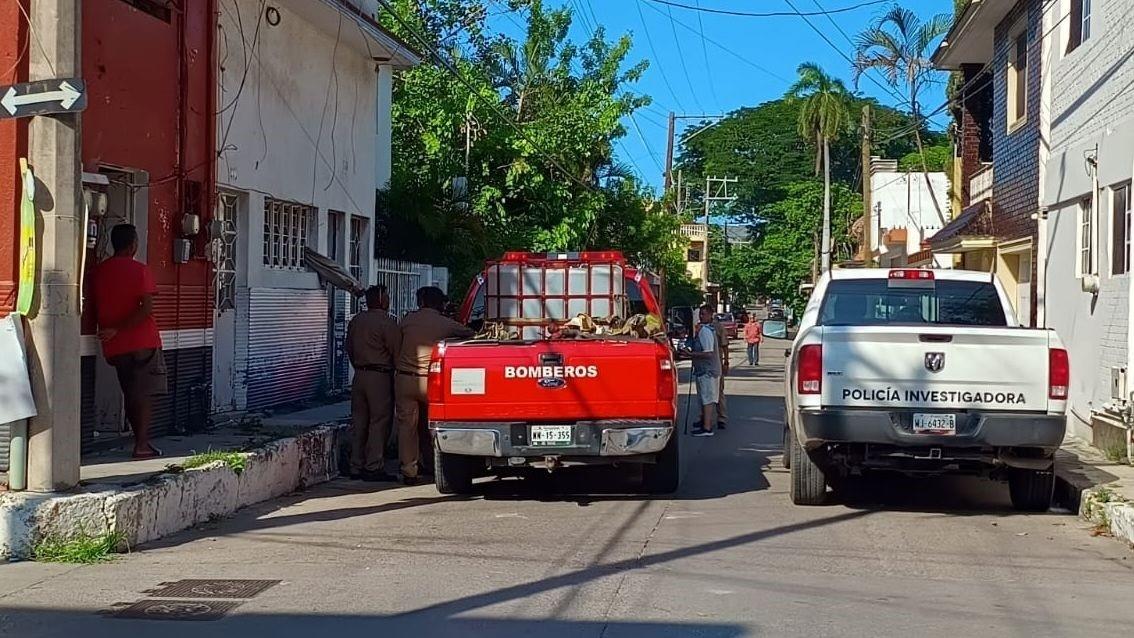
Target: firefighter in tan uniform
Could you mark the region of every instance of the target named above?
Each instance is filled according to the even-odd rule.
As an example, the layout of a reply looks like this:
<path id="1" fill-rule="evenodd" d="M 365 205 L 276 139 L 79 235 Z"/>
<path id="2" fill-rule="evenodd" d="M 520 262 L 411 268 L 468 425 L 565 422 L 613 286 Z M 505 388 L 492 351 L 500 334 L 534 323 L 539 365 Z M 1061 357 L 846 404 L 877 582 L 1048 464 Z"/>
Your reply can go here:
<path id="1" fill-rule="evenodd" d="M 352 443 L 350 461 L 350 477 L 367 481 L 394 481 L 394 477 L 385 472 L 385 451 L 394 411 L 394 367 L 401 349 L 402 335 L 396 321 L 388 312 L 390 299 L 385 286 L 380 284 L 371 287 L 365 292 L 367 309 L 350 320 L 346 337 L 346 351 L 350 362 L 355 371 L 351 394 L 352 422 Z"/>
<path id="2" fill-rule="evenodd" d="M 395 396 L 397 414 L 399 458 L 404 482 L 409 486 L 423 481 L 423 469 L 433 468 L 432 446 L 429 440 L 427 409 L 427 378 L 433 348 L 438 342 L 453 338 L 472 338 L 474 331 L 442 314 L 446 299 L 444 293 L 437 287 L 422 287 L 417 292 L 418 310 L 407 314 L 401 322 L 402 339 L 401 353 L 396 365 Z"/>

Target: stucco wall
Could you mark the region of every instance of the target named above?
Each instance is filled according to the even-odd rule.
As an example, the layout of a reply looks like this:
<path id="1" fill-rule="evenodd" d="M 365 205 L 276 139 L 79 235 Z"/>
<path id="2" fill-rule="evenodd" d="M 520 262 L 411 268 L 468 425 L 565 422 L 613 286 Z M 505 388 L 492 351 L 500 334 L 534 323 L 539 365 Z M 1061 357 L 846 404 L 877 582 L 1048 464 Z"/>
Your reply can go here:
<path id="1" fill-rule="evenodd" d="M 924 174 L 917 172 L 876 171 L 872 175 L 872 197 L 877 215 L 872 218 L 875 229 L 872 234 L 873 248 L 885 250 L 881 243 L 885 229 L 907 228 L 907 237 L 904 254 L 908 255 L 919 252 L 922 240 L 932 236 L 943 227 L 942 216 L 946 222 L 950 219 L 949 182 L 945 173 L 934 172 L 929 174 L 933 192 L 940 208 L 940 215 L 935 207 Z M 947 266 L 952 260 L 946 256 L 940 256 L 934 259 L 938 266 Z"/>

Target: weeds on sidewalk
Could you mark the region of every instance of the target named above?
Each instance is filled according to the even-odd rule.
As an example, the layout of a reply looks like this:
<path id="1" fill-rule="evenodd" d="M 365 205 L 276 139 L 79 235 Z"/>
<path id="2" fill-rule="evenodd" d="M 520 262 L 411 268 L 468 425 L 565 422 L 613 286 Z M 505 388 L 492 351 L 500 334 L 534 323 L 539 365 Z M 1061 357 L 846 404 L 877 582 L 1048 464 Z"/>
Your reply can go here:
<path id="1" fill-rule="evenodd" d="M 237 451 L 215 451 L 211 450 L 206 452 L 193 455 L 185 460 L 180 466 L 184 469 L 191 469 L 205 466 L 217 462 L 222 462 L 238 475 L 242 473 L 246 466 L 247 457 L 244 453 Z"/>
<path id="2" fill-rule="evenodd" d="M 81 530 L 78 534 L 70 538 L 64 539 L 52 536 L 41 539 L 33 549 L 33 557 L 35 561 L 80 564 L 91 564 L 111 560 L 114 554 L 128 550 L 125 534 L 119 530 L 93 536 Z"/>

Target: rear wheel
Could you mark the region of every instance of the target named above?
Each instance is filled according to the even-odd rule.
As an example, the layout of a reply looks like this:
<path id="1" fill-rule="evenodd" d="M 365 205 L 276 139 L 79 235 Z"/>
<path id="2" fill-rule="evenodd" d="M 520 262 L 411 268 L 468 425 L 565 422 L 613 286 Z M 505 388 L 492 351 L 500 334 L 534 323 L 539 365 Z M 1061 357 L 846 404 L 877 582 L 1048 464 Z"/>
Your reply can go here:
<path id="1" fill-rule="evenodd" d="M 444 453 L 434 447 L 435 483 L 437 490 L 442 494 L 469 494 L 472 490 L 472 483 L 475 472 L 475 463 L 480 460 L 476 457 L 471 457 Z"/>
<path id="2" fill-rule="evenodd" d="M 1014 508 L 1020 511 L 1043 512 L 1047 511 L 1050 507 L 1053 495 L 1054 483 L 1054 464 L 1045 470 L 1035 470 L 1019 468 L 1010 468 L 1008 477 L 1010 496 Z"/>
<path id="3" fill-rule="evenodd" d="M 646 464 L 643 468 L 643 484 L 646 491 L 652 494 L 667 494 L 675 492 L 679 487 L 680 475 L 679 433 L 675 428 L 665 448 L 658 454 L 654 464 Z"/>
<path id="4" fill-rule="evenodd" d="M 797 505 L 818 505 L 823 504 L 826 498 L 826 490 L 827 484 L 824 472 L 804 449 L 793 434 L 789 432 L 790 473 L 791 477 L 790 495 L 793 503 Z"/>

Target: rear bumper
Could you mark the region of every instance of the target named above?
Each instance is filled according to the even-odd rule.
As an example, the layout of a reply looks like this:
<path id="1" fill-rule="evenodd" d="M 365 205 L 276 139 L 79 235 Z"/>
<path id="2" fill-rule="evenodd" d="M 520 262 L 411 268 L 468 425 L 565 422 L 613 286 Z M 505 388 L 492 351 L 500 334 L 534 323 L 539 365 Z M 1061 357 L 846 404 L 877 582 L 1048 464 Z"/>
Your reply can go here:
<path id="1" fill-rule="evenodd" d="M 820 411 L 800 411 L 801 441 L 805 448 L 812 449 L 828 443 L 863 443 L 913 447 L 970 448 L 1000 448 L 1007 447 L 1038 448 L 1053 451 L 1061 445 L 1065 434 L 1066 420 L 1063 415 L 1032 413 L 993 413 L 957 412 L 957 431 L 955 435 L 936 435 L 914 434 L 911 426 L 913 410 L 890 411 L 880 410 L 835 410 L 825 409 Z"/>
<path id="2" fill-rule="evenodd" d="M 429 425 L 438 449 L 443 453 L 484 457 L 534 457 L 557 456 L 583 457 L 590 456 L 614 457 L 653 454 L 662 451 L 673 435 L 673 422 L 644 420 L 581 421 L 572 424 L 572 442 L 568 445 L 547 446 L 541 445 L 530 445 L 528 440 L 530 423 L 494 422 L 434 422 Z"/>

